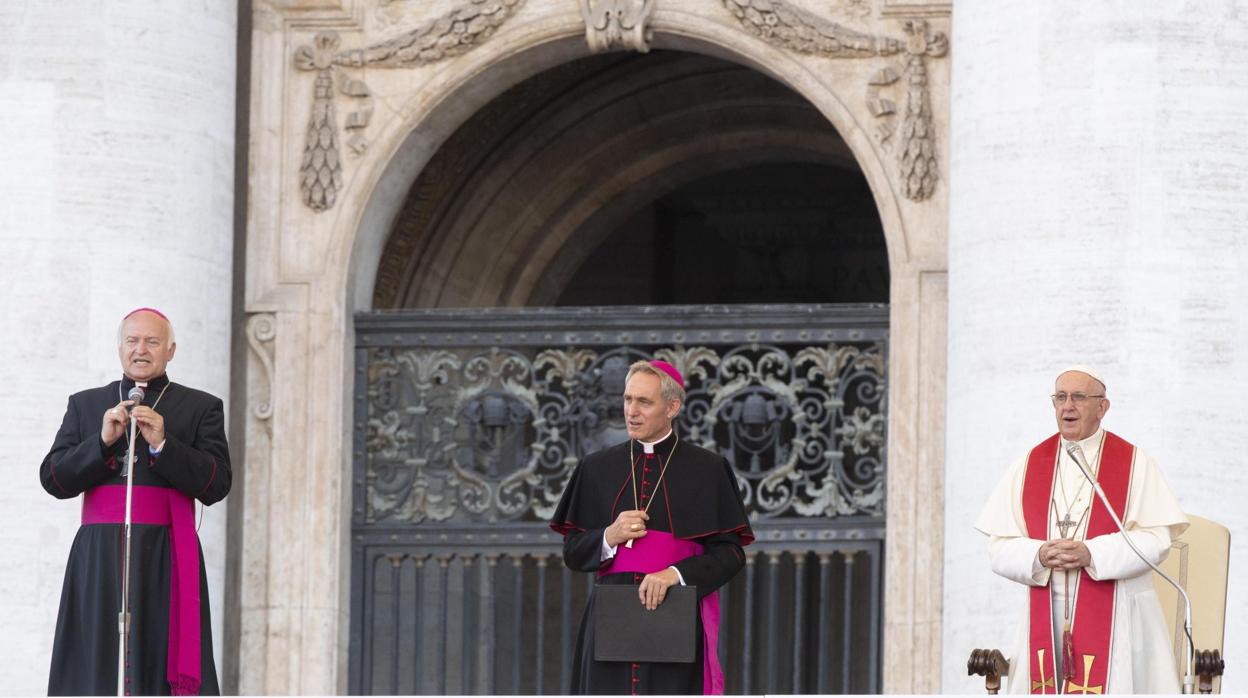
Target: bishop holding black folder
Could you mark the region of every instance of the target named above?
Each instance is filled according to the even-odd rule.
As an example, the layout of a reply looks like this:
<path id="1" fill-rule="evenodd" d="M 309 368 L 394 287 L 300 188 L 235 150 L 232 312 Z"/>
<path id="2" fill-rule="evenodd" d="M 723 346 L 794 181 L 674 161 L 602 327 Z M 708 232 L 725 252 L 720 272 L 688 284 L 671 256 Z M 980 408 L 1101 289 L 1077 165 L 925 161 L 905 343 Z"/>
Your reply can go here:
<path id="1" fill-rule="evenodd" d="M 611 628 L 594 628 L 596 594 L 591 595 L 579 632 L 570 690 L 576 694 L 723 694 L 723 673 L 716 656 L 719 619 L 718 590 L 745 565 L 743 547 L 754 540 L 731 467 L 722 456 L 680 439 L 671 426 L 685 399 L 684 379 L 677 369 L 665 361 L 639 361 L 629 367 L 624 394 L 624 414 L 630 441 L 586 456 L 577 467 L 551 521 L 551 527 L 564 536 L 564 561 L 573 570 L 596 573 L 599 585 L 638 585 L 636 600 L 638 612 L 658 609 L 674 585 L 695 587 L 698 599 L 695 662 L 598 661 L 594 659 L 595 633 L 612 632 Z M 652 648 L 639 646 L 639 655 L 652 656 Z"/>

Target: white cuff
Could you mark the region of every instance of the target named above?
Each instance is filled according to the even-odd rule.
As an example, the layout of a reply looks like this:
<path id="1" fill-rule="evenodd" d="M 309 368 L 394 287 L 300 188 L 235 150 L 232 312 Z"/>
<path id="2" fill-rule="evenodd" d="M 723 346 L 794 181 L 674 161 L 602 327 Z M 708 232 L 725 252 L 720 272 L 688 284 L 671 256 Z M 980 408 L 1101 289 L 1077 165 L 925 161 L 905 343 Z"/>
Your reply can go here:
<path id="1" fill-rule="evenodd" d="M 1052 570 L 1044 566 L 1039 559 L 1039 553 L 1038 551 L 1032 565 L 1032 580 L 1035 586 L 1042 586 L 1047 585 L 1051 577 Z"/>
<path id="2" fill-rule="evenodd" d="M 674 571 L 675 571 L 681 586 L 687 586 L 682 574 L 681 574 L 679 570 L 676 566 L 672 565 L 673 566 L 668 567 Z"/>
<path id="3" fill-rule="evenodd" d="M 604 531 L 600 555 L 600 561 L 604 561 L 613 558 L 616 554 L 617 546 L 610 546 L 607 542 L 605 529 Z"/>

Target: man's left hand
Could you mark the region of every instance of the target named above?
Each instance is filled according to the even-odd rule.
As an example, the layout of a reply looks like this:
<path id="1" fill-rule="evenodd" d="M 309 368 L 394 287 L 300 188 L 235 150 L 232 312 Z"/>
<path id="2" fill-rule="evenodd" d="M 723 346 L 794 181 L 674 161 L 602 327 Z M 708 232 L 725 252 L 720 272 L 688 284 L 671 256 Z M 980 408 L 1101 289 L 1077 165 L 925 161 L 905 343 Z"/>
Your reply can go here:
<path id="1" fill-rule="evenodd" d="M 675 570 L 669 567 L 661 571 L 645 575 L 640 584 L 639 592 L 640 602 L 649 610 L 654 610 L 664 601 L 667 591 L 670 587 L 679 583 L 679 579 Z"/>
<path id="2" fill-rule="evenodd" d="M 154 411 L 151 407 L 141 405 L 133 408 L 133 413 L 140 431 L 143 437 L 150 447 L 154 448 L 162 444 L 165 440 L 164 420 L 160 414 Z"/>
<path id="3" fill-rule="evenodd" d="M 1091 564 L 1090 552 L 1084 542 L 1075 540 L 1063 539 L 1056 539 L 1048 542 L 1050 546 L 1051 559 L 1044 564 L 1055 569 L 1076 570 L 1087 567 Z"/>

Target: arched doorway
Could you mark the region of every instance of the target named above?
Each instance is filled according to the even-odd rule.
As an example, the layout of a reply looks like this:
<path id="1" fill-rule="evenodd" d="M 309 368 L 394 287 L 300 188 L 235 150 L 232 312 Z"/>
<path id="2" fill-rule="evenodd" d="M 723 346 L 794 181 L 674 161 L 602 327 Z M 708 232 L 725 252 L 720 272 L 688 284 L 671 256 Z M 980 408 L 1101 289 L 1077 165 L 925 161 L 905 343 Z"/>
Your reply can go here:
<path id="1" fill-rule="evenodd" d="M 746 570 L 725 592 L 721 647 L 729 693 L 877 692 L 879 685 L 884 517 L 888 260 L 882 229 L 869 187 L 835 130 L 795 93 L 753 70 L 697 54 L 661 53 L 594 57 L 565 64 L 518 84 L 464 122 L 417 177 L 382 255 L 372 312 L 357 314 L 356 448 L 352 570 L 351 692 L 364 693 L 566 693 L 575 633 L 591 578 L 562 569 L 557 538 L 543 524 L 580 456 L 624 439 L 619 403 L 624 369 L 634 359 L 658 354 L 691 377 L 681 436 L 721 453 L 733 464 L 760 541 L 748 550 Z"/>
<path id="2" fill-rule="evenodd" d="M 248 362 L 246 465 L 239 492 L 243 509 L 239 572 L 240 690 L 250 693 L 339 693 L 348 690 L 351 561 L 354 446 L 364 433 L 352 431 L 355 383 L 367 371 L 356 350 L 354 312 L 373 309 L 385 247 L 414 182 L 460 126 L 506 90 L 533 75 L 587 56 L 594 31 L 574 3 L 526 5 L 518 0 L 451 0 L 449 13 L 495 12 L 469 49 L 415 53 L 393 48 L 455 26 L 441 21 L 445 4 L 332 1 L 257 6 L 254 30 L 246 294 Z M 767 30 L 736 1 L 673 0 L 660 4 L 643 32 L 653 47 L 727 58 L 776 79 L 806 100 L 812 117 L 835 125 L 842 155 L 862 170 L 877 209 L 888 251 L 888 469 L 881 672 L 885 692 L 932 692 L 939 689 L 944 363 L 948 62 L 943 59 L 949 6 L 941 1 L 853 3 L 812 12 L 775 0 L 769 12 L 802 21 L 820 40 Z M 580 204 L 564 209 L 557 225 L 532 234 L 519 224 L 506 241 L 460 234 L 429 248 L 438 263 L 421 279 L 445 278 L 455 293 L 422 302 L 427 307 L 526 307 L 541 287 L 540 275 L 606 202 L 634 192 L 643 203 L 659 197 L 646 183 L 695 181 L 707 172 L 674 171 L 663 157 L 640 161 L 612 179 L 623 192 L 588 185 Z M 695 136 L 670 146 L 678 161 L 715 150 L 716 143 Z M 767 150 L 783 145 L 746 130 L 732 140 Z M 562 175 L 595 184 L 604 159 Z M 517 273 L 502 276 L 468 261 L 500 261 Z M 509 211 L 523 224 L 537 200 Z M 508 8 L 506 25 L 495 21 L 499 7 Z"/>

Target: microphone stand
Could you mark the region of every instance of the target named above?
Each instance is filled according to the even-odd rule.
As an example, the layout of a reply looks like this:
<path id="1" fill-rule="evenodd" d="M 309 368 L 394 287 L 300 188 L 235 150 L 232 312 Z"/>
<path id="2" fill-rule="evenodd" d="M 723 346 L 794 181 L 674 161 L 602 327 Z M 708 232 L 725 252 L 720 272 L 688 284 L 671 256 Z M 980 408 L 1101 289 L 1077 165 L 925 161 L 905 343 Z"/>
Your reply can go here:
<path id="1" fill-rule="evenodd" d="M 118 698 L 126 696 L 125 687 L 126 661 L 128 657 L 129 637 L 130 631 L 129 588 L 131 557 L 132 498 L 134 474 L 137 421 L 131 408 L 129 430 L 129 446 L 127 454 L 126 475 L 126 491 L 124 521 L 124 546 L 122 572 L 122 592 L 121 609 L 118 616 L 119 644 L 118 669 Z"/>
<path id="2" fill-rule="evenodd" d="M 1192 632 L 1191 620 L 1192 614 L 1190 598 L 1182 586 L 1164 572 L 1144 555 L 1130 538 L 1121 520 L 1110 504 L 1103 490 L 1092 474 L 1083 456 L 1082 450 L 1078 443 L 1071 442 L 1067 447 L 1067 451 L 1085 477 L 1092 486 L 1102 503 L 1123 535 L 1123 538 L 1139 558 L 1177 590 L 1184 600 L 1185 608 L 1184 630 L 1187 638 L 1188 652 L 1182 690 L 1183 694 L 1193 694 L 1195 682 L 1193 672 L 1195 660 L 1195 651 Z"/>

